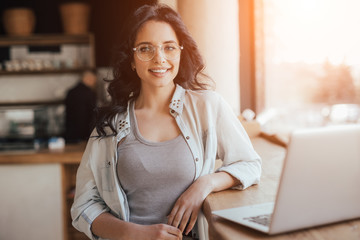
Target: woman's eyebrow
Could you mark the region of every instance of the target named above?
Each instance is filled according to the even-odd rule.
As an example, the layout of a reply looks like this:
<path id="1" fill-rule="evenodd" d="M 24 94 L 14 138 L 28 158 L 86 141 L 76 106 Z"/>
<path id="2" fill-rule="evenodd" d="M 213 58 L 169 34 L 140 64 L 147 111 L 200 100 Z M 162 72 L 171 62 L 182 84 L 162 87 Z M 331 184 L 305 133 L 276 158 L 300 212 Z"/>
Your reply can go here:
<path id="1" fill-rule="evenodd" d="M 177 45 L 177 41 L 173 40 L 168 40 L 170 41 L 166 41 L 163 43 L 176 43 Z"/>
<path id="2" fill-rule="evenodd" d="M 146 44 L 155 45 L 153 43 L 144 41 L 145 42 L 141 42 L 135 45 L 135 47 L 136 47 L 142 44 Z M 178 44 L 177 41 L 173 40 L 167 40 L 169 41 L 164 41 L 162 44 L 170 43 L 174 43 Z"/>
<path id="3" fill-rule="evenodd" d="M 148 44 L 152 45 L 152 43 L 150 42 L 141 42 L 135 45 L 135 47 L 136 47 L 142 44 Z"/>

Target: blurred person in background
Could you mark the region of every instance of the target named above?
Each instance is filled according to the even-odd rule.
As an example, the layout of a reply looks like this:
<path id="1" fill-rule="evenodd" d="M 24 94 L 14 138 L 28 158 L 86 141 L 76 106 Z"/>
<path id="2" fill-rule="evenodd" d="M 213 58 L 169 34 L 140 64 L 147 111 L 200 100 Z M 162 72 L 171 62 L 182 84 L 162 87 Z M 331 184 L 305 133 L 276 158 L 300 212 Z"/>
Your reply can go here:
<path id="1" fill-rule="evenodd" d="M 94 72 L 87 70 L 82 75 L 81 81 L 74 87 L 68 91 L 65 101 L 66 112 L 65 121 L 65 139 L 67 143 L 72 143 L 76 142 L 85 141 L 89 138 L 94 122 L 94 110 L 96 106 L 96 95 L 95 91 L 97 78 Z"/>

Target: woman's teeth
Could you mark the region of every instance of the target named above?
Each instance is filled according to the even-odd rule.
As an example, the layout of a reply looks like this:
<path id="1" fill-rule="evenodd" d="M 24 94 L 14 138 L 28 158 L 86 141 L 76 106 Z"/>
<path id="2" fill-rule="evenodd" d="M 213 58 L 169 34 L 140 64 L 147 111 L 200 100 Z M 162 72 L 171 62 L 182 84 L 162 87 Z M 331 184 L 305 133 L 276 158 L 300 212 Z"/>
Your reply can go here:
<path id="1" fill-rule="evenodd" d="M 166 69 L 151 69 L 150 71 L 157 73 L 164 73 L 168 70 Z"/>

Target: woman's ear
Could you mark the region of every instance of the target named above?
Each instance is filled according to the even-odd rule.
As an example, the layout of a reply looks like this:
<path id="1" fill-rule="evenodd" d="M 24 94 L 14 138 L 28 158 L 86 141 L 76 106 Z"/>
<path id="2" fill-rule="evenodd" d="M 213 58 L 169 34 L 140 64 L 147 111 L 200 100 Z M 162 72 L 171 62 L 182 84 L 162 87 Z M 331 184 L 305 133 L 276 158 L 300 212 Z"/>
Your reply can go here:
<path id="1" fill-rule="evenodd" d="M 131 68 L 134 72 L 136 68 L 135 69 L 135 65 L 132 61 L 131 66 Z"/>

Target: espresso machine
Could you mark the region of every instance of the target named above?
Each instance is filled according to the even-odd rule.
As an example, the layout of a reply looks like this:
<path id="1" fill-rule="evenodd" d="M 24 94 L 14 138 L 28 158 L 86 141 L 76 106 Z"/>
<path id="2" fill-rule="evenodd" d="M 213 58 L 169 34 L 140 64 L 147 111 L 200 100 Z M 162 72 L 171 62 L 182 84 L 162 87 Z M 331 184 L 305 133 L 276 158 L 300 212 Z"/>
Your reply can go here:
<path id="1" fill-rule="evenodd" d="M 0 152 L 9 151 L 39 150 L 38 149 L 46 146 L 49 138 L 54 137 L 61 137 L 64 132 L 64 120 L 65 108 L 63 104 L 56 104 L 52 105 L 36 105 L 12 106 L 0 107 Z"/>

